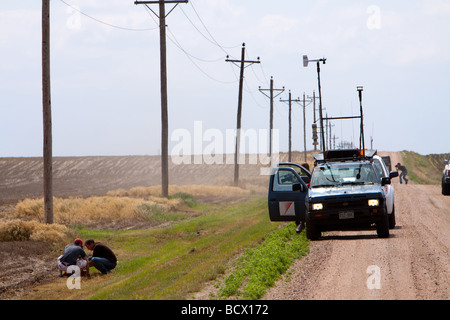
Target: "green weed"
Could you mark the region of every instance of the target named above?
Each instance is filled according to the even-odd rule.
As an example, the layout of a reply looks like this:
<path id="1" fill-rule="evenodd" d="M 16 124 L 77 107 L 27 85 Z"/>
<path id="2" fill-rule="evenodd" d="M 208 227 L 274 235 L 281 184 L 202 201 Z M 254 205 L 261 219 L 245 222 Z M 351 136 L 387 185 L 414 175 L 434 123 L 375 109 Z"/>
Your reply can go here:
<path id="1" fill-rule="evenodd" d="M 179 198 L 183 200 L 186 204 L 187 205 L 191 208 L 195 207 L 197 204 L 197 202 L 194 196 L 188 193 L 182 192 L 178 192 L 173 195 L 169 196 L 169 199 Z"/>
<path id="2" fill-rule="evenodd" d="M 263 243 L 256 248 L 245 250 L 244 254 L 238 259 L 236 269 L 225 279 L 223 287 L 219 291 L 218 298 L 228 298 L 232 296 L 252 300 L 261 298 L 264 294 L 267 288 L 273 286 L 275 282 L 292 264 L 294 260 L 299 258 L 309 252 L 308 242 L 303 231 L 300 235 L 295 234 L 295 224 L 291 224 L 270 233 Z"/>

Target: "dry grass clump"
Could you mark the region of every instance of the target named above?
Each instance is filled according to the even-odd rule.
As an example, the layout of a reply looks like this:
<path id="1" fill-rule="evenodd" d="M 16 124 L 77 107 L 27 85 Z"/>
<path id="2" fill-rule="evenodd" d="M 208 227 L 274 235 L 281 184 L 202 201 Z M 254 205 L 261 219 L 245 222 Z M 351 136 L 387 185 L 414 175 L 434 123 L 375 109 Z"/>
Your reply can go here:
<path id="1" fill-rule="evenodd" d="M 115 221 L 132 220 L 132 221 L 152 219 L 153 214 L 161 214 L 180 209 L 184 206 L 184 201 L 178 198 L 172 199 L 167 199 L 155 197 L 150 197 L 146 200 L 126 197 L 117 197 L 105 196 L 105 197 L 73 198 L 61 199 L 63 198 L 54 198 L 53 207 L 55 223 L 66 225 L 85 225 Z M 44 204 L 43 199 L 25 199 L 17 204 L 15 210 L 9 213 L 10 218 L 16 218 L 22 220 L 32 220 L 40 222 L 44 222 Z M 142 206 L 146 207 L 145 214 L 143 214 Z"/>
<path id="2" fill-rule="evenodd" d="M 217 197 L 225 195 L 230 196 L 243 196 L 252 194 L 252 190 L 244 189 L 239 187 L 229 186 L 217 186 L 195 185 L 185 185 L 181 186 L 175 185 L 169 185 L 169 195 L 173 195 L 179 193 L 187 193 L 195 197 L 198 196 L 213 196 Z M 135 187 L 128 190 L 123 189 L 119 189 L 107 192 L 107 196 L 120 197 L 136 197 L 159 196 L 161 193 L 161 186 L 151 186 L 149 187 Z"/>
<path id="3" fill-rule="evenodd" d="M 41 241 L 55 244 L 63 242 L 71 235 L 71 231 L 66 226 L 59 224 L 45 224 L 35 221 L 24 221 L 16 219 L 4 222 L 0 222 L 0 241 Z"/>

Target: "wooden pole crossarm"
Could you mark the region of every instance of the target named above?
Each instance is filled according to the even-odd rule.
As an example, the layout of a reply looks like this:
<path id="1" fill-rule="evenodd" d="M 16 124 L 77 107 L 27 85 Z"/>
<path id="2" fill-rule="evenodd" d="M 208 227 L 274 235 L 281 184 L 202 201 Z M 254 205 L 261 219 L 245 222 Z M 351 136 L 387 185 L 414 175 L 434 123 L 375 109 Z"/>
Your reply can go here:
<path id="1" fill-rule="evenodd" d="M 344 117 L 325 117 L 322 119 L 327 120 L 334 120 L 351 119 L 359 119 L 362 117 L 360 116 L 346 116 Z"/>
<path id="2" fill-rule="evenodd" d="M 140 4 L 158 4 L 162 1 L 134 1 L 135 5 Z M 187 3 L 188 3 L 188 0 L 174 1 L 176 0 L 166 0 L 162 3 L 169 4 Z"/>

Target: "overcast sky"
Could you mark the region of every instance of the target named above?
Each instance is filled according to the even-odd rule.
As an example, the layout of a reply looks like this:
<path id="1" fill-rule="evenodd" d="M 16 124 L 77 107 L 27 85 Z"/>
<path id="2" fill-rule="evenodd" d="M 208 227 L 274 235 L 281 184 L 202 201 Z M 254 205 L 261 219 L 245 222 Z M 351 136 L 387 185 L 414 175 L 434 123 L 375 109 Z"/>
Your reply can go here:
<path id="1" fill-rule="evenodd" d="M 450 152 L 449 126 L 450 118 L 450 0 L 342 1 L 323 0 L 317 1 L 283 0 L 271 1 L 243 0 L 191 0 L 186 4 L 179 4 L 168 17 L 167 48 L 170 151 L 179 146 L 174 133 L 190 132 L 194 141 L 194 126 L 200 122 L 202 132 L 222 132 L 225 141 L 226 131 L 236 129 L 239 67 L 225 61 L 227 55 L 240 59 L 242 43 L 246 43 L 246 59 L 262 61 L 245 69 L 245 87 L 243 100 L 242 129 L 260 132 L 269 128 L 269 100 L 258 88 L 268 89 L 271 76 L 277 89 L 285 86 L 285 92 L 275 99 L 274 128 L 279 130 L 280 151 L 288 151 L 288 105 L 278 100 L 287 98 L 290 89 L 294 98 L 317 94 L 317 72 L 314 63 L 304 69 L 301 56 L 306 55 L 311 59 L 327 57 L 327 65 L 321 65 L 323 106 L 330 117 L 359 115 L 359 103 L 356 86 L 364 86 L 363 100 L 365 123 L 366 147 L 373 137 L 373 148 L 386 151 L 412 150 L 422 154 Z M 53 143 L 53 156 L 120 155 L 151 155 L 160 153 L 160 97 L 159 32 L 155 17 L 144 5 L 135 5 L 133 0 L 51 0 L 51 64 Z M 41 0 L 17 1 L 2 1 L 0 12 L 0 157 L 42 156 Z M 348 120 L 333 122 L 332 133 L 337 141 L 359 142 L 359 123 Z M 303 151 L 303 118 L 301 105 L 293 104 L 293 149 Z M 306 107 L 307 149 L 312 150 L 311 126 L 313 119 L 312 104 Z M 205 136 L 201 136 L 202 150 L 209 144 Z"/>

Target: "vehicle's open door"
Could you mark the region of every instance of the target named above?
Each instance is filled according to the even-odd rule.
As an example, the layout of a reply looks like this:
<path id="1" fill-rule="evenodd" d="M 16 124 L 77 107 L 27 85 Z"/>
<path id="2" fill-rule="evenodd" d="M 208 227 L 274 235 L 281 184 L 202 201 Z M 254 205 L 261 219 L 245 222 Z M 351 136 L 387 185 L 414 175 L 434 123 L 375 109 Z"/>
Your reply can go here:
<path id="1" fill-rule="evenodd" d="M 282 162 L 283 163 L 278 163 L 277 167 L 289 167 L 295 170 L 300 177 L 306 184 L 310 183 L 311 176 L 311 172 L 304 167 L 296 163 Z"/>
<path id="2" fill-rule="evenodd" d="M 270 180 L 269 186 L 268 199 L 269 215 L 271 221 L 297 221 L 295 222 L 305 221 L 305 213 L 306 209 L 305 204 L 305 199 L 308 191 L 308 187 L 303 180 L 294 169 L 287 167 L 278 167 L 273 170 Z"/>

